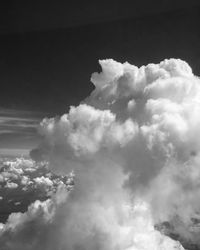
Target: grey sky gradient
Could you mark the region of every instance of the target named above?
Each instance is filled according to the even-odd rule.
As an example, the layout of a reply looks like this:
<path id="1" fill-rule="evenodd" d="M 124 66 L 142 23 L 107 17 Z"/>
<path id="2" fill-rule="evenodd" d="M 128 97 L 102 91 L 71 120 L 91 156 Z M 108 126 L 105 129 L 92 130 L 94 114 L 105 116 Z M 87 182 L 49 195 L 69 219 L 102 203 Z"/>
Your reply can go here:
<path id="1" fill-rule="evenodd" d="M 65 1 L 58 1 L 56 5 L 54 1 L 42 1 L 36 0 L 34 1 L 9 1 L 1 6 L 1 11 L 2 21 L 0 27 L 0 32 L 3 33 L 23 32 L 41 30 L 49 30 L 81 26 L 94 23 L 98 23 L 124 19 L 141 17 L 147 15 L 151 15 L 163 12 L 192 7 L 200 4 L 198 0 L 152 0 L 148 1 L 144 0 L 125 0 L 127 1 L 119 0 L 93 0 L 75 1 L 71 0 Z"/>
<path id="2" fill-rule="evenodd" d="M 45 113 L 34 112 L 30 111 L 16 110 L 2 109 L 1 107 L 0 112 L 0 155 L 27 155 L 29 150 L 31 149 L 39 143 L 39 135 L 37 131 L 39 124 L 41 120 L 45 115 Z"/>

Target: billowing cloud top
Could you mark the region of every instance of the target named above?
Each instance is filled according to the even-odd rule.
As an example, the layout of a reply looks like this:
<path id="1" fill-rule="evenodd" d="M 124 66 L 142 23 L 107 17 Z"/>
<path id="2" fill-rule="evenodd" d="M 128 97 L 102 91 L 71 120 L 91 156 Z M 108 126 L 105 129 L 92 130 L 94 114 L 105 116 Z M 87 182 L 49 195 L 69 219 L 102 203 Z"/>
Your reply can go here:
<path id="1" fill-rule="evenodd" d="M 151 64 L 138 68 L 128 63 L 121 64 L 111 59 L 99 61 L 102 67 L 102 74 L 94 73 L 91 79 L 96 88 L 86 102 L 76 107 L 71 107 L 69 114 L 65 114 L 59 119 L 44 119 L 41 125 L 41 133 L 46 136 L 52 145 L 64 144 L 76 154 L 81 154 L 94 153 L 98 151 L 102 148 L 109 148 L 115 146 L 119 146 L 123 147 L 132 141 L 139 135 L 146 141 L 148 147 L 156 146 L 157 141 L 162 144 L 165 143 L 166 148 L 169 152 L 171 146 L 176 147 L 176 150 L 180 150 L 183 146 L 181 142 L 185 141 L 189 142 L 193 140 L 197 132 L 199 119 L 197 115 L 199 112 L 199 100 L 200 90 L 199 79 L 193 75 L 192 71 L 187 63 L 178 59 L 165 60 L 159 64 Z M 197 139 L 192 150 L 195 151 L 199 146 Z"/>

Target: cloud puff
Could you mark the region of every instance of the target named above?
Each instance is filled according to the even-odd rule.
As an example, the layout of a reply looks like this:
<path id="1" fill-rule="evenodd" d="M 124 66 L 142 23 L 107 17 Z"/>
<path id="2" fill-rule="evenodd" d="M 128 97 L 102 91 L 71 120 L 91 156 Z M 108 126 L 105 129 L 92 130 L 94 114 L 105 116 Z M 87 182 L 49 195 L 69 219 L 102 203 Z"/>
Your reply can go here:
<path id="1" fill-rule="evenodd" d="M 90 153 L 92 154 L 98 151 L 103 147 L 109 148 L 117 144 L 122 146 L 128 143 L 134 136 L 137 132 L 137 125 L 131 120 L 127 120 L 123 122 L 116 121 L 116 116 L 108 110 L 99 110 L 85 104 L 82 104 L 77 107 L 71 107 L 69 114 L 64 115 L 57 121 L 54 119 L 44 119 L 41 124 L 41 134 L 47 137 L 52 145 L 62 144 L 71 149 L 76 155 Z"/>
<path id="2" fill-rule="evenodd" d="M 5 186 L 5 188 L 12 189 L 16 189 L 18 186 L 18 184 L 13 182 L 7 182 Z"/>

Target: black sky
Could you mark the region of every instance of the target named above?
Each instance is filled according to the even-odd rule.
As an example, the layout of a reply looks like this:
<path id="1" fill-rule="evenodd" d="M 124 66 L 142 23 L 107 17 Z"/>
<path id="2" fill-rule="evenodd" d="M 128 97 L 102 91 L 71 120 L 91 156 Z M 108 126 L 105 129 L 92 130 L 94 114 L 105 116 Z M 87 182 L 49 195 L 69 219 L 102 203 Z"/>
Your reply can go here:
<path id="1" fill-rule="evenodd" d="M 200 6 L 199 1 L 173 1 L 169 0 L 141 1 L 94 1 L 67 1 L 61 4 L 43 1 L 31 1 L 7 2 L 1 9 L 3 22 L 1 23 L 0 44 L 0 82 L 1 86 L 0 97 L 0 107 L 6 108 L 32 110 L 49 112 L 53 115 L 67 111 L 69 105 L 76 105 L 90 93 L 93 87 L 89 80 L 92 72 L 100 70 L 97 59 L 112 58 L 121 62 L 128 61 L 139 66 L 152 62 L 156 63 L 166 58 L 177 57 L 188 61 L 196 74 L 200 74 L 200 31 L 199 27 L 200 19 Z"/>
<path id="2" fill-rule="evenodd" d="M 82 26 L 87 24 L 132 18 L 135 18 L 148 15 L 152 15 L 158 13 L 171 11 L 199 5 L 199 0 L 121 0 L 76 0 L 58 1 L 44 0 L 24 1 L 26 0 L 14 1 L 10 0 L 8 1 L 1 1 L 0 10 L 0 16 L 1 20 L 0 25 L 0 32 L 4 33 L 23 32 L 39 30 L 49 30 L 63 28 Z"/>

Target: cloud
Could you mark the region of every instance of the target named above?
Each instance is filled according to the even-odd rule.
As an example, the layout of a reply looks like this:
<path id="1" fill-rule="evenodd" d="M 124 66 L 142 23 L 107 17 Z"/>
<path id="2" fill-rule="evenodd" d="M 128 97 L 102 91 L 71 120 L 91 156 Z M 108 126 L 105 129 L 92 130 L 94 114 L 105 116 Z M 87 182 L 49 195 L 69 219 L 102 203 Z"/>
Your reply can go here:
<path id="1" fill-rule="evenodd" d="M 12 189 L 16 189 L 18 186 L 18 184 L 13 182 L 7 182 L 5 186 L 5 188 Z"/>
<path id="2" fill-rule="evenodd" d="M 61 188 L 53 195 L 51 199 L 48 199 L 42 202 L 38 200 L 31 204 L 28 208 L 27 213 L 12 213 L 9 217 L 6 224 L 0 224 L 0 242 L 2 249 L 13 249 L 17 250 L 22 249 L 44 249 L 47 247 L 45 243 L 44 238 L 52 234 L 59 236 L 59 232 L 57 232 L 57 226 L 54 221 L 57 216 L 58 211 L 62 204 L 66 199 L 67 192 Z M 54 237 L 47 240 L 52 247 L 48 249 L 57 249 L 57 243 Z"/>
<path id="3" fill-rule="evenodd" d="M 7 220 L 10 213 L 19 212 L 25 212 L 30 204 L 33 203 L 37 200 L 43 201 L 51 197 L 62 188 L 68 191 L 72 189 L 73 185 L 73 174 L 62 176 L 56 175 L 52 173 L 48 170 L 48 163 L 35 163 L 34 161 L 21 158 L 10 161 L 3 162 L 0 166 L 0 218 L 1 222 L 5 222 Z"/>
<path id="4" fill-rule="evenodd" d="M 20 110 L 4 109 L 0 108 L 0 138 L 1 142 L 0 149 L 0 155 L 7 155 L 14 156 L 27 155 L 27 149 L 29 150 L 37 145 L 39 141 L 39 138 L 37 132 L 38 125 L 40 121 L 45 114 L 43 113 L 27 111 Z"/>
<path id="5" fill-rule="evenodd" d="M 38 116 L 37 112 L 36 114 L 32 112 L 16 110 L 10 110 L 0 109 L 0 127 L 1 131 L 3 130 L 14 133 L 20 133 L 18 132 L 27 133 L 33 133 L 37 127 L 40 120 L 40 117 L 36 117 Z"/>
<path id="6" fill-rule="evenodd" d="M 130 141 L 134 136 L 137 132 L 137 126 L 132 120 L 128 120 L 124 122 L 120 122 L 116 121 L 116 116 L 108 110 L 104 111 L 96 109 L 86 104 L 82 104 L 77 107 L 71 107 L 69 113 L 69 114 L 62 116 L 58 122 L 54 119 L 44 119 L 41 124 L 40 132 L 50 140 L 52 144 L 63 144 L 63 146 L 68 147 L 77 155 L 86 154 L 92 154 L 98 151 L 103 147 L 108 148 L 113 146 L 117 144 L 122 146 Z"/>
<path id="7" fill-rule="evenodd" d="M 48 161 L 49 167 L 54 174 L 68 174 L 73 170 L 76 176 L 74 189 L 69 193 L 64 190 L 52 193 L 46 201 L 33 203 L 24 214 L 11 214 L 6 224 L 2 225 L 2 234 L 0 238 L 5 249 L 31 249 L 106 250 L 183 249 L 179 242 L 163 234 L 162 230 L 158 230 L 157 225 L 167 222 L 171 223 L 183 245 L 187 239 L 200 246 L 198 238 L 199 230 L 193 221 L 197 220 L 200 207 L 199 198 L 199 159 L 200 145 L 198 135 L 200 124 L 200 83 L 199 78 L 193 75 L 192 70 L 187 63 L 179 59 L 164 60 L 158 64 L 150 64 L 139 68 L 126 62 L 122 64 L 111 59 L 99 61 L 102 67 L 102 72 L 93 74 L 91 78 L 95 88 L 89 97 L 76 107 L 71 107 L 68 113 L 56 118 L 46 118 L 41 122 L 39 131 L 44 141 L 30 154 L 37 162 L 41 159 Z M 20 183 L 28 187 L 28 182 L 32 186 L 39 187 L 47 192 L 54 181 L 49 174 L 32 178 L 32 168 L 26 167 L 23 171 L 23 176 Z M 11 178 L 9 173 L 2 178 Z M 14 171 L 11 179 L 18 174 Z"/>

